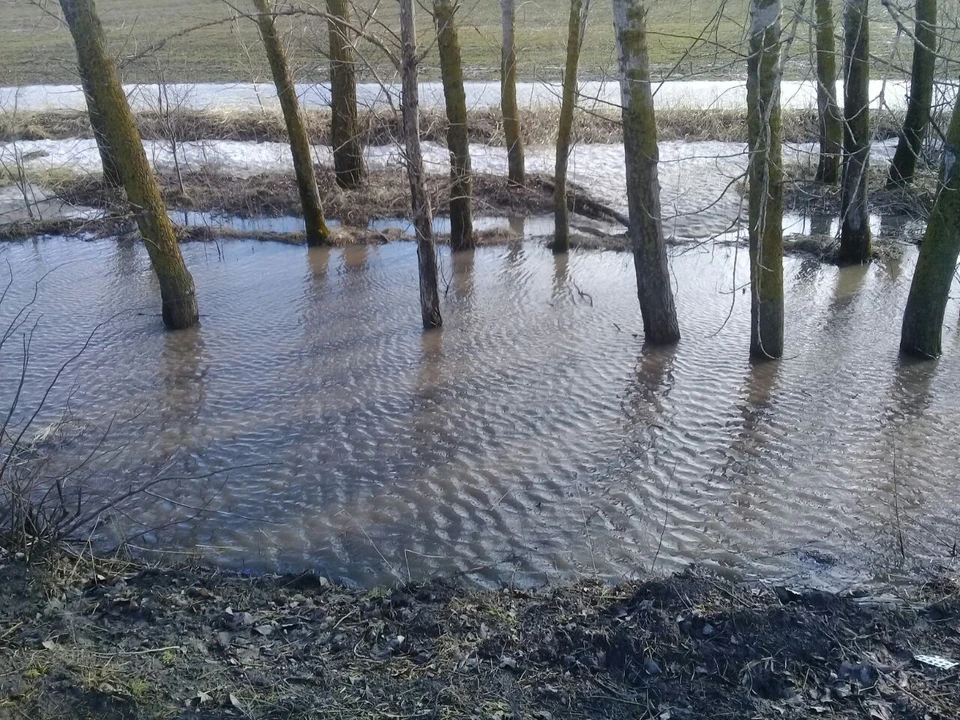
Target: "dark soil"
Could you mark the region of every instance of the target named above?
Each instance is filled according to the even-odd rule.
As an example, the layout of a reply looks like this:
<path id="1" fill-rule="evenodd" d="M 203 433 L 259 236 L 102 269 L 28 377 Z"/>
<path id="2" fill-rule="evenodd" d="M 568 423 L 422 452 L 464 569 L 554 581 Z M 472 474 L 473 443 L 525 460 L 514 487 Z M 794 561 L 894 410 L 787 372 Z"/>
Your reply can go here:
<path id="1" fill-rule="evenodd" d="M 162 569 L 63 560 L 36 568 L 14 561 L 0 568 L 0 718 L 402 718 L 688 718 L 794 718 L 935 719 L 959 717 L 960 675 L 919 664 L 914 653 L 960 658 L 960 587 L 947 579 L 916 589 L 904 598 L 872 598 L 736 584 L 698 571 L 614 587 L 594 582 L 538 590 L 480 590 L 462 583 L 446 582 L 362 591 L 336 586 L 317 576 L 246 578 L 203 569 Z"/>

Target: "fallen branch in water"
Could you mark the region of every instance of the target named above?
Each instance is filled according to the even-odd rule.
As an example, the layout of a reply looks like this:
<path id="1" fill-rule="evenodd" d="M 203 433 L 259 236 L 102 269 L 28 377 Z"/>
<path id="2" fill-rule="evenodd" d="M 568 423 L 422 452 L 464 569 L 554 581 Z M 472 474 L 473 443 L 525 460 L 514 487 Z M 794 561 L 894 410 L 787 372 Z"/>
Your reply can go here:
<path id="1" fill-rule="evenodd" d="M 570 184 L 567 193 L 567 204 L 572 212 L 594 219 L 614 221 L 626 227 L 630 224 L 627 216 L 611 207 L 589 197 L 584 191 Z M 552 180 L 540 179 L 540 186 L 545 193 L 553 193 L 555 186 Z"/>

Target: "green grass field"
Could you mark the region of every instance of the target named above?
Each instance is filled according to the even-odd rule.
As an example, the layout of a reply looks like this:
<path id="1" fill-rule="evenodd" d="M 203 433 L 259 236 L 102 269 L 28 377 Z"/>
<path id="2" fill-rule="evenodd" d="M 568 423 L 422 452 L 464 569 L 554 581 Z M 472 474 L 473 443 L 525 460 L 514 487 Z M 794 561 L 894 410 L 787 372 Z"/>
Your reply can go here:
<path id="1" fill-rule="evenodd" d="M 161 40 L 203 23 L 221 22 L 169 40 L 162 50 L 124 64 L 124 79 L 129 82 L 154 82 L 162 74 L 167 81 L 197 82 L 266 80 L 269 76 L 254 24 L 247 18 L 233 19 L 236 7 L 245 12 L 253 7 L 245 0 L 131 0 L 98 0 L 97 5 L 115 52 L 120 60 L 138 54 Z M 727 0 L 721 21 L 711 24 L 719 6 L 717 0 L 650 0 L 651 62 L 661 74 L 678 65 L 676 76 L 697 72 L 708 78 L 743 77 L 743 24 L 747 17 L 748 0 Z M 69 32 L 57 18 L 57 0 L 0 0 L 0 85 L 76 82 L 74 56 Z M 518 39 L 522 79 L 556 79 L 563 64 L 569 0 L 529 0 L 518 7 Z M 500 13 L 498 0 L 464 0 L 459 14 L 464 62 L 468 79 L 492 79 L 498 77 L 500 42 Z M 291 55 L 301 81 L 320 80 L 326 78 L 326 23 L 320 18 L 283 19 Z M 581 75 L 587 79 L 614 75 L 616 61 L 609 0 L 594 0 L 582 56 Z M 890 57 L 895 27 L 878 3 L 873 31 L 875 54 Z M 801 23 L 792 51 L 797 60 L 788 68 L 791 75 L 802 76 L 809 71 L 808 27 Z M 363 73 L 369 81 L 376 74 L 387 80 L 394 72 L 388 60 L 368 43 L 360 42 L 360 49 L 371 67 Z M 356 0 L 359 7 L 379 7 L 377 16 L 384 28 L 397 29 L 397 0 Z M 423 1 L 419 16 L 422 43 L 431 43 L 433 27 Z M 438 76 L 436 58 L 429 54 L 421 72 L 426 80 Z M 896 62 L 907 67 L 910 43 L 902 39 L 896 47 L 903 59 Z M 708 25 L 711 32 L 691 53 L 692 37 L 701 35 Z"/>

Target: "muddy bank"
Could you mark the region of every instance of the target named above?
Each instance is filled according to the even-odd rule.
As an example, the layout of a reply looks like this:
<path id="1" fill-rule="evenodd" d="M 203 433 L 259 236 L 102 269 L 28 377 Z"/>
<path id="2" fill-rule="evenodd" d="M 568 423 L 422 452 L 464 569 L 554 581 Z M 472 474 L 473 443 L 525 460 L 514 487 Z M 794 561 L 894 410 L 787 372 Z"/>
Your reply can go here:
<path id="1" fill-rule="evenodd" d="M 145 140 L 174 139 L 183 142 L 221 140 L 265 142 L 286 142 L 286 132 L 282 116 L 274 110 L 256 111 L 197 110 L 181 109 L 166 113 L 144 111 L 137 114 L 137 124 Z M 661 141 L 706 141 L 747 142 L 746 111 L 732 109 L 666 108 L 657 112 L 658 136 Z M 93 137 L 86 112 L 64 110 L 0 115 L 0 142 L 28 140 L 50 140 Z M 574 142 L 599 144 L 623 142 L 619 111 L 606 107 L 576 113 L 573 134 Z M 402 136 L 399 115 L 387 110 L 361 110 L 359 121 L 364 145 L 372 146 L 391 144 Z M 547 145 L 555 142 L 559 110 L 550 106 L 524 111 L 522 127 L 526 143 L 533 145 Z M 502 119 L 498 109 L 475 109 L 469 113 L 469 134 L 471 142 L 505 146 Z M 804 110 L 788 110 L 783 113 L 784 142 L 815 142 L 818 138 L 816 112 Z M 446 143 L 447 119 L 441 108 L 427 109 L 421 111 L 421 134 L 425 141 Z M 330 146 L 330 110 L 304 110 L 312 144 Z M 902 119 L 899 113 L 885 112 L 873 116 L 874 134 L 877 138 L 896 137 Z"/>
<path id="2" fill-rule="evenodd" d="M 176 223 L 182 211 L 245 219 L 262 218 L 300 218 L 301 204 L 293 175 L 276 173 L 244 177 L 201 171 L 181 175 L 157 174 L 167 207 L 178 209 L 171 214 Z M 352 191 L 339 188 L 331 171 L 319 168 L 317 176 L 327 218 L 336 221 L 331 244 L 379 243 L 402 239 L 403 232 L 377 227 L 379 220 L 404 220 L 410 214 L 406 175 L 398 171 L 373 171 L 363 187 Z M 94 209 L 101 216 L 15 222 L 0 226 L 0 240 L 19 240 L 38 235 L 85 233 L 101 237 L 131 233 L 136 229 L 121 200 L 102 181 L 102 175 L 68 175 L 48 178 L 45 187 L 61 202 L 73 207 Z M 477 216 L 535 217 L 553 214 L 553 185 L 547 178 L 537 175 L 529 177 L 526 187 L 511 187 L 503 176 L 477 173 L 474 178 L 473 208 Z M 585 190 L 572 184 L 570 205 L 573 212 L 590 222 L 579 224 L 583 231 L 577 246 L 604 249 L 625 249 L 627 240 L 609 231 L 619 228 L 620 214 L 591 198 Z M 252 236 L 273 241 L 296 243 L 305 241 L 303 232 L 244 231 L 216 225 L 190 227 L 181 223 L 183 241 Z M 426 175 L 427 187 L 436 216 L 443 216 L 449 203 L 450 179 L 441 175 Z M 524 239 L 513 232 L 480 230 L 477 234 L 478 244 L 502 243 Z M 439 232 L 441 242 L 446 234 Z"/>
<path id="3" fill-rule="evenodd" d="M 167 207 L 189 210 L 215 212 L 243 217 L 274 217 L 300 214 L 300 200 L 293 174 L 273 173 L 244 177 L 199 171 L 178 176 L 166 173 L 158 174 Z M 355 190 L 344 190 L 338 186 L 331 170 L 318 168 L 317 179 L 326 215 L 350 226 L 365 226 L 371 219 L 406 217 L 409 213 L 409 191 L 405 175 L 399 171 L 372 171 L 363 187 Z M 552 201 L 542 189 L 540 178 L 533 178 L 528 187 L 520 188 L 509 187 L 505 178 L 487 174 L 477 174 L 474 179 L 474 204 L 476 213 L 491 209 L 510 214 L 540 214 L 552 211 Z M 109 209 L 116 205 L 116 199 L 104 185 L 100 176 L 78 175 L 65 178 L 52 187 L 58 197 L 73 205 Z M 425 179 L 432 206 L 437 213 L 442 213 L 449 203 L 450 182 L 446 176 L 428 174 Z"/>
<path id="4" fill-rule="evenodd" d="M 919 663 L 914 655 L 931 654 L 960 659 L 960 586 L 946 579 L 907 591 L 870 597 L 857 592 L 840 595 L 736 583 L 696 571 L 613 587 L 591 582 L 538 590 L 479 590 L 460 580 L 364 591 L 337 586 L 317 576 L 247 578 L 196 568 L 168 570 L 66 559 L 32 569 L 8 558 L 0 569 L 0 718 L 293 717 L 548 718 L 809 718 L 952 718 L 960 701 L 959 675 Z"/>

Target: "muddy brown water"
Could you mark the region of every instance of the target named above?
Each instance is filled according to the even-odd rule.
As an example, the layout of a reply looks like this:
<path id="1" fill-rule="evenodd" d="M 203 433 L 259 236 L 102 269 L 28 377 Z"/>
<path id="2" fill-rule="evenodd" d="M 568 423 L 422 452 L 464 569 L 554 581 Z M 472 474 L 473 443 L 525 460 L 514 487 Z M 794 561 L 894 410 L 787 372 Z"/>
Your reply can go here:
<path id="1" fill-rule="evenodd" d="M 125 243 L 48 238 L 0 246 L 0 268 L 10 268 L 14 282 L 0 309 L 3 325 L 39 291 L 24 329 L 34 326 L 27 382 L 17 421 L 22 422 L 57 369 L 101 322 L 90 346 L 67 370 L 36 425 L 38 457 L 47 457 L 46 474 L 78 465 L 113 423 L 95 458 L 70 478 L 88 497 L 120 491 L 156 476 L 172 478 L 105 517 L 95 536 L 105 543 L 124 537 L 140 549 L 193 551 L 231 566 L 263 570 L 311 568 L 360 585 L 463 570 L 482 580 L 532 583 L 584 575 L 614 578 L 696 562 L 753 574 L 794 577 L 835 587 L 914 563 L 946 558 L 957 535 L 960 399 L 960 307 L 951 300 L 941 362 L 903 365 L 896 356 L 899 324 L 914 257 L 840 270 L 797 258 L 787 259 L 787 359 L 755 367 L 747 361 L 749 309 L 745 252 L 730 247 L 677 250 L 672 261 L 684 339 L 674 351 L 643 348 L 631 260 L 624 253 L 585 251 L 558 258 L 533 242 L 443 257 L 445 330 L 424 335 L 418 323 L 415 247 L 409 243 L 327 250 L 245 241 L 183 247 L 199 290 L 202 326 L 174 334 L 163 332 L 157 312 L 157 289 L 143 248 Z M 7 403 L 18 385 L 20 337 L 0 349 L 0 401 Z"/>

